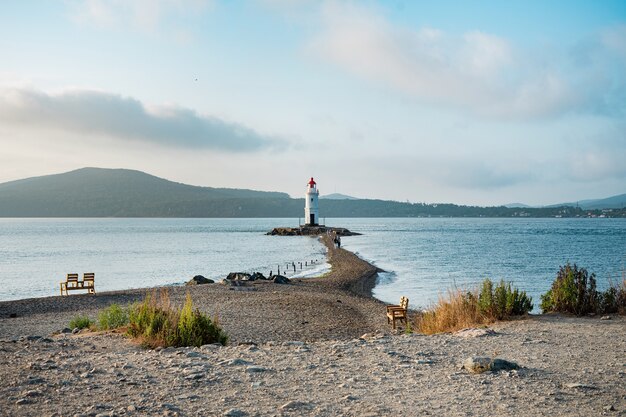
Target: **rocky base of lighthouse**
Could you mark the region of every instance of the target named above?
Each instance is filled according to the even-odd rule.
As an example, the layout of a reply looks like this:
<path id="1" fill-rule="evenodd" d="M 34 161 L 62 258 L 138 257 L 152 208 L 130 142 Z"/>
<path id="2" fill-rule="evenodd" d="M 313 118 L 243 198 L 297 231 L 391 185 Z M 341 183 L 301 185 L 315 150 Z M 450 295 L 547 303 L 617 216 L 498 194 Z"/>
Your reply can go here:
<path id="1" fill-rule="evenodd" d="M 323 235 L 329 233 L 333 233 L 339 236 L 353 236 L 360 235 L 360 233 L 352 232 L 345 228 L 335 227 L 328 227 L 320 225 L 318 226 L 306 226 L 295 227 L 297 228 L 285 227 L 278 227 L 267 233 L 267 235 L 290 236 L 314 236 Z"/>

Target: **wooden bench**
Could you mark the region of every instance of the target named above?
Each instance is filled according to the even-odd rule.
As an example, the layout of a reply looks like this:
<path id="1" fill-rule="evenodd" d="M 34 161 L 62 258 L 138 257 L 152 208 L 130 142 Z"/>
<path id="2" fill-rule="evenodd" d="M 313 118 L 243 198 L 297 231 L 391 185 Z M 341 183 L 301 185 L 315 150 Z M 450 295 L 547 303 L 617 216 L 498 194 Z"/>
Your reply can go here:
<path id="1" fill-rule="evenodd" d="M 79 280 L 79 277 L 77 273 L 68 273 L 65 281 L 60 282 L 60 289 L 61 295 L 68 295 L 69 291 L 78 290 L 87 290 L 87 292 L 91 294 L 95 294 L 95 273 L 83 273 L 83 281 Z"/>
<path id="2" fill-rule="evenodd" d="M 407 323 L 407 318 L 408 306 L 409 302 L 408 298 L 403 296 L 400 300 L 400 305 L 391 305 L 386 307 L 387 311 L 387 317 L 388 323 L 391 323 L 393 329 L 396 329 L 396 321 Z"/>

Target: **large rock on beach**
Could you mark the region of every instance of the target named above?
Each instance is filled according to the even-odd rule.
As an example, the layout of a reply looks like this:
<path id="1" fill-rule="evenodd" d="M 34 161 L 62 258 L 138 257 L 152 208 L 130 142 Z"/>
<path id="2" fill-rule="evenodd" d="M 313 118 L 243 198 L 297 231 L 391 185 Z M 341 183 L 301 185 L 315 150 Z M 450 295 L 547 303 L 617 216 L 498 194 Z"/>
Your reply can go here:
<path id="1" fill-rule="evenodd" d="M 288 284 L 291 282 L 290 279 L 282 275 L 275 275 L 272 277 L 272 281 L 276 284 Z"/>
<path id="2" fill-rule="evenodd" d="M 214 283 L 214 281 L 205 277 L 201 275 L 195 275 L 191 280 L 186 283 L 186 285 L 197 285 Z"/>
<path id="3" fill-rule="evenodd" d="M 465 359 L 461 369 L 464 369 L 471 373 L 481 373 L 489 371 L 496 372 L 501 371 L 516 370 L 520 368 L 518 364 L 502 359 L 487 357 L 480 357 L 476 356 Z"/>
<path id="4" fill-rule="evenodd" d="M 258 272 L 254 272 L 251 276 L 251 281 L 260 280 L 267 280 L 270 278 L 265 277 L 262 273 Z"/>
<path id="5" fill-rule="evenodd" d="M 247 273 L 241 272 L 230 272 L 226 278 L 227 280 L 236 281 L 252 281 L 256 279 L 257 278 L 253 278 L 253 275 Z"/>

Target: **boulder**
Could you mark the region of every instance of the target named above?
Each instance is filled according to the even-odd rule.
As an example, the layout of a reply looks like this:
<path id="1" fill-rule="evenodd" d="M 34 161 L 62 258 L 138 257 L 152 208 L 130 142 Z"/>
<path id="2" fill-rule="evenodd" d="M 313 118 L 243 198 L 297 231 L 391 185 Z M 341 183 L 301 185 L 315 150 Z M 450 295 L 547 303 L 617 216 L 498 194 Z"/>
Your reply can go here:
<path id="1" fill-rule="evenodd" d="M 520 368 L 518 364 L 502 359 L 486 357 L 470 357 L 465 360 L 462 367 L 464 369 L 471 373 L 481 373 L 489 371 L 496 372 L 501 371 L 516 370 Z"/>
<path id="2" fill-rule="evenodd" d="M 191 280 L 186 283 L 186 285 L 197 285 L 214 283 L 214 281 L 205 277 L 201 275 L 195 275 Z"/>
<path id="3" fill-rule="evenodd" d="M 290 279 L 282 275 L 276 275 L 272 276 L 272 281 L 276 284 L 288 284 L 290 283 Z"/>
<path id="4" fill-rule="evenodd" d="M 226 278 L 227 280 L 236 281 L 252 281 L 255 279 L 252 279 L 252 275 L 242 272 L 230 272 Z"/>
<path id="5" fill-rule="evenodd" d="M 492 336 L 498 334 L 494 330 L 486 328 L 466 328 L 453 333 L 454 336 L 465 338 L 483 337 L 488 336 Z"/>
<path id="6" fill-rule="evenodd" d="M 267 280 L 270 278 L 265 277 L 262 273 L 258 272 L 254 272 L 251 276 L 251 281 L 260 280 Z"/>

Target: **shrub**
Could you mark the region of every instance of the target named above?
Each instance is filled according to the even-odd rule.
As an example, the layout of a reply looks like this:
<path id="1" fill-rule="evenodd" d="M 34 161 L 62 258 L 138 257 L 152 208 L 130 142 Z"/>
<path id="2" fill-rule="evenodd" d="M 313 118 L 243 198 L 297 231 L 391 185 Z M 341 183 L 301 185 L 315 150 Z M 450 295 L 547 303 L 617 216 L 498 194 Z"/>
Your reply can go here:
<path id="1" fill-rule="evenodd" d="M 557 276 L 550 289 L 545 294 L 541 296 L 541 308 L 543 312 L 563 312 L 575 314 L 579 316 L 600 311 L 600 305 L 601 295 L 597 292 L 595 274 L 589 275 L 585 268 L 578 268 L 576 264 L 572 265 L 568 264 L 560 267 Z"/>
<path id="2" fill-rule="evenodd" d="M 92 323 L 89 317 L 85 316 L 77 316 L 73 318 L 72 318 L 69 323 L 69 328 L 72 329 L 79 328 L 77 329 L 89 328 L 92 324 Z"/>
<path id="3" fill-rule="evenodd" d="M 218 325 L 217 320 L 213 321 L 197 309 L 193 308 L 191 297 L 187 294 L 186 301 L 182 309 L 178 310 L 171 305 L 167 290 L 162 290 L 157 298 L 156 292 L 147 295 L 142 304 L 133 306 L 129 315 L 130 324 L 128 332 L 132 336 L 140 340 L 142 344 L 149 347 L 166 346 L 200 346 L 204 344 L 217 343 L 226 344 L 227 336 Z"/>
<path id="4" fill-rule="evenodd" d="M 517 288 L 513 289 L 511 283 L 507 283 L 501 280 L 494 290 L 492 282 L 488 279 L 484 279 L 478 302 L 480 312 L 489 319 L 494 320 L 502 320 L 512 316 L 517 316 L 526 314 L 531 311 L 533 307 L 532 300 L 524 291 L 520 292 Z"/>
<path id="5" fill-rule="evenodd" d="M 480 291 L 463 292 L 459 290 L 449 290 L 447 297 L 440 297 L 438 303 L 431 309 L 417 316 L 415 326 L 421 332 L 427 334 L 454 331 L 469 327 L 480 326 L 498 320 L 504 320 L 512 317 L 526 314 L 532 310 L 532 298 L 528 297 L 525 292 L 512 289 L 511 284 L 502 281 L 494 288 L 491 280 L 485 279 L 481 285 Z"/>
<path id="6" fill-rule="evenodd" d="M 116 329 L 127 325 L 129 321 L 128 313 L 127 309 L 122 308 L 117 304 L 113 304 L 108 307 L 100 312 L 98 316 L 98 326 L 100 330 L 105 330 Z"/>

